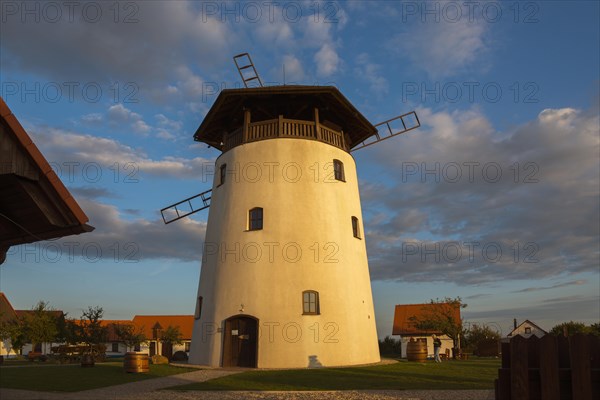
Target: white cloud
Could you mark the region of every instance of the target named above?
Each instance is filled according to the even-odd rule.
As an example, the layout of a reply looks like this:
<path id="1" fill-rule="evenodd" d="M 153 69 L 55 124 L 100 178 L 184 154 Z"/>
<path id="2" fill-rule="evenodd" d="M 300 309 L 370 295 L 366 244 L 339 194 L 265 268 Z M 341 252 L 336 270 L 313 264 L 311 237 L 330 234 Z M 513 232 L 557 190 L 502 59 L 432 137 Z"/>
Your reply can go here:
<path id="1" fill-rule="evenodd" d="M 159 126 L 166 128 L 168 128 L 174 130 L 180 130 L 182 126 L 182 122 L 181 121 L 177 121 L 171 120 L 168 118 L 163 114 L 160 113 L 155 115 L 155 117 L 157 121 Z"/>
<path id="2" fill-rule="evenodd" d="M 128 122 L 132 120 L 137 120 L 141 119 L 141 115 L 133 112 L 125 107 L 121 104 L 115 104 L 117 105 L 110 106 L 107 112 L 109 119 L 118 122 Z"/>
<path id="3" fill-rule="evenodd" d="M 370 62 L 370 56 L 366 53 L 362 53 L 357 56 L 356 76 L 360 77 L 368 82 L 372 91 L 380 95 L 388 93 L 389 89 L 388 80 L 381 75 L 381 66 L 375 63 Z"/>
<path id="4" fill-rule="evenodd" d="M 176 138 L 176 136 L 167 130 L 163 128 L 159 128 L 158 127 L 156 136 L 159 138 L 167 140 L 171 140 Z"/>
<path id="5" fill-rule="evenodd" d="M 171 140 L 176 138 L 178 133 L 180 132 L 183 125 L 181 121 L 175 121 L 168 118 L 163 114 L 156 114 L 155 119 L 157 120 L 158 126 L 156 129 L 156 136 L 162 139 Z"/>
<path id="6" fill-rule="evenodd" d="M 93 250 L 90 257 L 95 258 L 100 255 L 104 258 L 125 264 L 143 262 L 150 259 L 171 259 L 185 261 L 200 261 L 202 256 L 202 248 L 201 244 L 204 239 L 206 228 L 206 222 L 185 218 L 171 224 L 165 225 L 159 214 L 154 220 L 143 219 L 127 220 L 122 217 L 120 210 L 113 206 L 81 197 L 78 202 L 89 218 L 89 224 L 95 227 L 94 231 L 81 235 L 67 237 L 58 241 L 58 248 L 88 248 Z M 70 247 L 60 244 L 61 241 L 71 242 Z M 114 260 L 117 255 L 120 260 Z M 118 248 L 119 252 L 114 251 Z"/>
<path id="7" fill-rule="evenodd" d="M 255 34 L 260 41 L 272 45 L 283 47 L 289 47 L 293 45 L 294 41 L 294 34 L 291 26 L 291 22 L 283 19 L 281 11 L 278 7 L 273 7 L 279 11 L 274 13 L 275 17 L 272 22 L 266 18 L 260 21 L 255 30 Z"/>
<path id="8" fill-rule="evenodd" d="M 143 120 L 138 120 L 133 123 L 132 122 L 132 127 L 133 131 L 137 133 L 146 134 L 150 132 L 151 128 L 151 127 L 146 124 Z"/>
<path id="9" fill-rule="evenodd" d="M 136 133 L 146 135 L 151 131 L 151 127 L 143 120 L 141 115 L 132 111 L 121 104 L 115 104 L 117 105 L 110 106 L 107 112 L 108 121 L 112 125 L 118 125 L 128 123 L 130 128 Z"/>
<path id="10" fill-rule="evenodd" d="M 102 122 L 103 118 L 102 119 L 102 114 L 98 113 L 91 113 L 85 115 L 81 118 L 83 122 L 91 124 L 96 124 Z"/>
<path id="11" fill-rule="evenodd" d="M 164 157 L 160 159 L 153 159 L 147 156 L 144 152 L 125 145 L 115 140 L 89 135 L 65 131 L 52 128 L 35 128 L 29 131 L 34 137 L 35 143 L 43 143 L 42 150 L 45 156 L 49 161 L 74 162 L 80 162 L 83 166 L 86 163 L 95 162 L 108 168 L 116 163 L 123 166 L 127 163 L 134 163 L 141 173 L 164 177 L 169 176 L 181 178 L 192 178 L 198 176 L 198 172 L 212 166 L 214 161 L 198 157 L 191 159 L 176 157 Z"/>
<path id="12" fill-rule="evenodd" d="M 319 51 L 315 54 L 314 59 L 317 65 L 317 75 L 321 77 L 328 77 L 332 75 L 337 72 L 339 65 L 340 61 L 339 57 L 337 53 L 331 44 L 326 43 L 321 46 Z"/>
<path id="13" fill-rule="evenodd" d="M 299 59 L 292 55 L 284 55 L 283 62 L 285 66 L 286 82 L 301 83 L 305 76 L 303 68 Z"/>
<path id="14" fill-rule="evenodd" d="M 93 23 L 80 20 L 69 22 L 65 8 L 61 20 L 53 24 L 44 20 L 39 23 L 23 23 L 20 18 L 9 18 L 7 22 L 2 24 L 2 67 L 3 71 L 32 72 L 53 81 L 77 82 L 81 85 L 91 82 L 97 83 L 108 93 L 116 81 L 122 84 L 133 82 L 140 90 L 140 95 L 154 94 L 148 98 L 160 99 L 161 96 L 186 87 L 175 87 L 172 81 L 173 71 L 185 66 L 197 71 L 214 69 L 229 58 L 231 43 L 235 42 L 235 33 L 231 26 L 201 12 L 194 2 L 186 1 L 171 2 L 146 2 L 136 3 L 137 11 L 129 9 L 124 13 L 122 7 L 120 17 L 130 16 L 137 20 L 131 23 L 114 22 L 114 3 L 98 2 L 102 15 L 98 22 Z M 189 83 L 183 79 L 182 84 Z"/>
<path id="15" fill-rule="evenodd" d="M 360 189 L 365 213 L 376 212 L 373 217 L 365 220 L 372 278 L 381 280 L 428 281 L 440 280 L 462 284 L 492 282 L 496 280 L 531 279 L 571 276 L 597 270 L 600 256 L 595 246 L 600 236 L 600 206 L 598 153 L 600 149 L 599 115 L 591 111 L 564 108 L 544 110 L 533 120 L 501 134 L 494 129 L 484 115 L 475 110 L 462 113 L 433 112 L 427 109 L 418 110 L 422 125 L 420 129 L 361 152 L 372 166 L 380 166 L 387 173 L 373 177 Z M 482 246 L 500 246 L 503 257 L 492 262 L 482 253 Z M 474 260 L 470 260 L 465 242 L 478 242 Z M 444 253 L 443 248 L 455 250 L 457 242 L 463 255 L 454 261 L 452 253 Z M 434 249 L 432 254 L 423 258 L 424 249 Z M 406 256 L 416 248 L 408 246 L 417 246 L 417 255 Z"/>
<path id="16" fill-rule="evenodd" d="M 468 18 L 454 23 L 443 21 L 436 23 L 419 23 L 412 25 L 410 29 L 393 37 L 388 44 L 388 48 L 394 53 L 404 59 L 408 58 L 416 67 L 424 70 L 433 78 L 439 78 L 451 76 L 470 68 L 474 69 L 476 65 L 481 69 L 482 56 L 487 49 L 486 39 L 487 27 L 483 21 L 468 22 Z"/>

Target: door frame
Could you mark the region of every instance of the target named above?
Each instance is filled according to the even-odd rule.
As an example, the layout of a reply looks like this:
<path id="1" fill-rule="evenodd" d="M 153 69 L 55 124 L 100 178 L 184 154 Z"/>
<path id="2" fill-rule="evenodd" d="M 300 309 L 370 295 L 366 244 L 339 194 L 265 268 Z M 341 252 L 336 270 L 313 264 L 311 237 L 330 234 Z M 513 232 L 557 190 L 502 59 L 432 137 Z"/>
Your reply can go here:
<path id="1" fill-rule="evenodd" d="M 221 367 L 224 367 L 225 355 L 225 344 L 228 339 L 230 340 L 231 335 L 227 330 L 227 322 L 233 320 L 241 318 L 245 318 L 254 320 L 256 324 L 256 328 L 255 337 L 256 337 L 255 344 L 255 355 L 254 366 L 249 368 L 257 368 L 258 363 L 259 347 L 259 319 L 251 315 L 245 314 L 237 314 L 230 317 L 222 321 L 223 330 L 221 352 Z"/>

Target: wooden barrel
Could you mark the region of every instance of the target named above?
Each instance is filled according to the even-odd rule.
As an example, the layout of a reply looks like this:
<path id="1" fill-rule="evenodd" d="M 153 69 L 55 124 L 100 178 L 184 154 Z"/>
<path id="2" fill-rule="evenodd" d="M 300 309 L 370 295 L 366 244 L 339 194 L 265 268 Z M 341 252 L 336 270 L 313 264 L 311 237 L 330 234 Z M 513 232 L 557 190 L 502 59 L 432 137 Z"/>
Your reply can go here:
<path id="1" fill-rule="evenodd" d="M 408 361 L 425 362 L 427 358 L 427 344 L 426 339 L 418 339 L 415 341 L 412 337 L 407 345 L 407 357 Z"/>
<path id="2" fill-rule="evenodd" d="M 148 354 L 145 353 L 127 352 L 125 356 L 124 365 L 125 371 L 128 373 L 145 373 L 149 372 L 149 359 Z"/>

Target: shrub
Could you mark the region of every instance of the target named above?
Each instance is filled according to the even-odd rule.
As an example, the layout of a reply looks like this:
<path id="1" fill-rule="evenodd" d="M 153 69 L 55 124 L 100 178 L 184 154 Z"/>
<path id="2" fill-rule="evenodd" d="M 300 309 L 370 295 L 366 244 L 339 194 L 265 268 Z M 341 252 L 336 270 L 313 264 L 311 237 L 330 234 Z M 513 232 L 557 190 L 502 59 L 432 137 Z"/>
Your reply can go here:
<path id="1" fill-rule="evenodd" d="M 401 341 L 393 338 L 387 335 L 383 340 L 379 340 L 379 350 L 381 355 L 384 355 L 397 357 L 401 357 Z"/>

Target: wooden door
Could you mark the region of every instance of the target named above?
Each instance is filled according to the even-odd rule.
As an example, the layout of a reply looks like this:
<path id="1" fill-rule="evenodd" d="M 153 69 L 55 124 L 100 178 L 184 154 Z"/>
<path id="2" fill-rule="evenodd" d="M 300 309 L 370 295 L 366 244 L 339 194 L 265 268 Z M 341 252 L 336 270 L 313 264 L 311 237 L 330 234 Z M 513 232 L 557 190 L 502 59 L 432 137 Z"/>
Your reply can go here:
<path id="1" fill-rule="evenodd" d="M 234 366 L 255 368 L 257 365 L 258 321 L 252 317 L 244 316 L 236 316 L 230 318 L 225 321 L 225 331 L 223 347 L 223 359 L 222 363 L 223 367 Z"/>
<path id="2" fill-rule="evenodd" d="M 173 349 L 172 343 L 164 342 L 162 342 L 162 349 L 161 354 L 166 357 L 170 360 L 172 357 L 172 347 Z"/>

